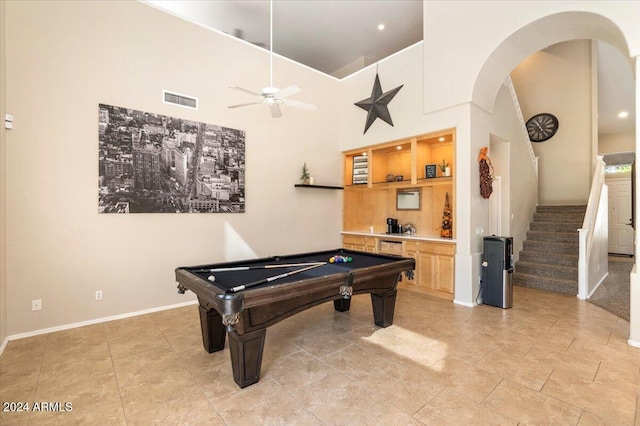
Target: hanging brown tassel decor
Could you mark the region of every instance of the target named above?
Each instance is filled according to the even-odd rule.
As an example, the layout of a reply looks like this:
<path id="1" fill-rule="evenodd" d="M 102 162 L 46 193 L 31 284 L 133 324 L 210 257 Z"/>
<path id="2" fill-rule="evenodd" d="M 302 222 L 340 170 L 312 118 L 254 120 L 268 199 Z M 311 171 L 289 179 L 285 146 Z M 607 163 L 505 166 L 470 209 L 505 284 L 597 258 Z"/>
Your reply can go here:
<path id="1" fill-rule="evenodd" d="M 486 154 L 488 150 L 488 147 L 483 147 L 480 152 L 478 159 L 479 163 L 480 177 L 480 191 L 481 195 L 484 199 L 488 199 L 491 195 L 493 190 L 492 186 L 494 169 L 489 158 Z"/>

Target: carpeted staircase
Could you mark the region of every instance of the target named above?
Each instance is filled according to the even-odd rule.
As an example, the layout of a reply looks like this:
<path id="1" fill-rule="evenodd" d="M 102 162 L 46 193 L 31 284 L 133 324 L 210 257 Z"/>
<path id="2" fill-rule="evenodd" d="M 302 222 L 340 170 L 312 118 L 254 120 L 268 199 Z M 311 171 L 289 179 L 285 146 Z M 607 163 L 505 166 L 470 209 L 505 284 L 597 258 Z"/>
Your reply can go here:
<path id="1" fill-rule="evenodd" d="M 568 205 L 566 206 L 538 206 L 529 230 L 513 274 L 512 281 L 515 285 L 566 294 L 576 295 L 578 291 L 578 260 L 579 246 L 577 229 L 582 226 L 586 209 L 585 205 Z"/>

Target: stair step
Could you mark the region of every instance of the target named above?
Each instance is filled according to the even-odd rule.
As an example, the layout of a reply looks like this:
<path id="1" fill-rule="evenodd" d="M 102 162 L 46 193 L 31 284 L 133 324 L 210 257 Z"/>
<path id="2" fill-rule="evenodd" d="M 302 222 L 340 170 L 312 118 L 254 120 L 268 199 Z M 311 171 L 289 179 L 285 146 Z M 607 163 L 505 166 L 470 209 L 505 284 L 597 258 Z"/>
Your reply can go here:
<path id="1" fill-rule="evenodd" d="M 577 282 L 578 278 L 578 270 L 577 266 L 568 266 L 522 261 L 518 261 L 515 266 L 515 271 L 522 274 L 533 275 L 541 277 L 561 278 L 562 279 L 571 280 Z"/>
<path id="2" fill-rule="evenodd" d="M 579 241 L 579 235 L 577 231 L 569 232 L 555 232 L 533 231 L 527 231 L 527 240 L 536 241 L 553 241 L 557 242 L 578 243 Z"/>
<path id="3" fill-rule="evenodd" d="M 586 205 L 538 205 L 535 212 L 542 213 L 567 212 L 580 213 L 584 216 L 586 212 Z"/>
<path id="4" fill-rule="evenodd" d="M 519 261 L 548 264 L 552 265 L 571 266 L 577 267 L 578 263 L 578 254 L 559 254 L 542 251 L 523 250 L 519 254 Z"/>
<path id="5" fill-rule="evenodd" d="M 532 222 L 530 225 L 530 231 L 556 232 L 577 232 L 577 229 L 581 228 L 582 224 L 582 221 L 573 223 L 551 222 Z"/>
<path id="6" fill-rule="evenodd" d="M 578 223 L 582 224 L 584 220 L 584 213 L 580 213 L 570 212 L 566 213 L 558 212 L 552 212 L 550 213 L 534 213 L 533 218 L 534 222 L 547 222 Z"/>
<path id="7" fill-rule="evenodd" d="M 527 235 L 527 239 L 523 242 L 523 249 L 519 254 L 519 259 L 515 266 L 512 279 L 514 285 L 576 296 L 578 289 L 578 269 L 579 235 L 577 230 L 582 227 L 586 210 L 586 205 L 547 205 L 537 207 Z"/>
<path id="8" fill-rule="evenodd" d="M 515 272 L 514 271 L 512 278 L 512 283 L 518 286 L 565 294 L 576 295 L 578 292 L 578 286 L 577 281 L 547 277 L 543 277 Z"/>
<path id="9" fill-rule="evenodd" d="M 523 243 L 523 249 L 526 250 L 546 252 L 550 253 L 559 254 L 572 254 L 577 255 L 579 252 L 579 244 L 577 243 L 552 242 L 540 241 L 533 241 L 525 240 Z"/>

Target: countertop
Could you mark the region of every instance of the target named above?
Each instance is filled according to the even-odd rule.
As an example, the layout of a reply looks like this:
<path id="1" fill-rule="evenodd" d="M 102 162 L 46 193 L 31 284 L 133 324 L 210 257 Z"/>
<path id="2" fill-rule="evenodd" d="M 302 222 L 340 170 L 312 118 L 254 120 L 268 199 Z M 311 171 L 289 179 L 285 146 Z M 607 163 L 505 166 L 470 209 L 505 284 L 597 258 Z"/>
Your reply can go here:
<path id="1" fill-rule="evenodd" d="M 427 241 L 445 243 L 456 243 L 456 239 L 442 238 L 430 236 L 422 236 L 418 234 L 412 236 L 403 234 L 372 233 L 363 231 L 342 231 L 341 234 L 344 235 L 350 235 L 365 236 L 374 237 L 387 240 L 412 241 Z"/>

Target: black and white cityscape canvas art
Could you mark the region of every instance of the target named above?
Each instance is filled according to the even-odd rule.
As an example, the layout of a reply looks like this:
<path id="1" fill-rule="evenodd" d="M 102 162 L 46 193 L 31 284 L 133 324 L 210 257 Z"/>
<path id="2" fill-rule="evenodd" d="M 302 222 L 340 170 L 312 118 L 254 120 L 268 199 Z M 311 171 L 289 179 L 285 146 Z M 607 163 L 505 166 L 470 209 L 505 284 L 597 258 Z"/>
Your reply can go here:
<path id="1" fill-rule="evenodd" d="M 244 131 L 114 106 L 99 104 L 99 213 L 243 213 L 245 209 L 245 135 Z"/>

